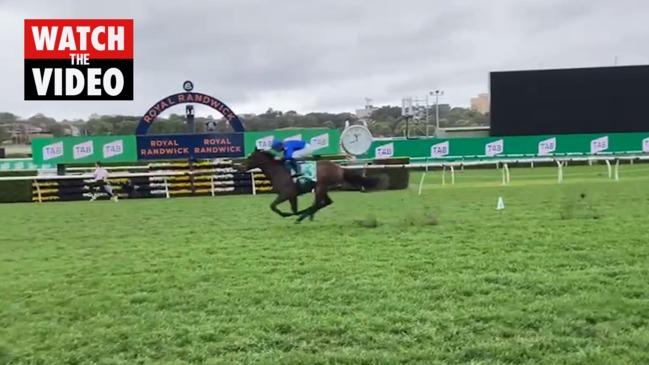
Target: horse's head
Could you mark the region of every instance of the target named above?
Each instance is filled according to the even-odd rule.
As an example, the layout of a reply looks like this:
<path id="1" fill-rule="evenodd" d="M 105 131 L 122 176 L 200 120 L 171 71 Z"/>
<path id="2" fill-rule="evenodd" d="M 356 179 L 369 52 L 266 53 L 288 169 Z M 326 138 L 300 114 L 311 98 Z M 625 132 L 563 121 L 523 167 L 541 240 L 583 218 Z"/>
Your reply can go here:
<path id="1" fill-rule="evenodd" d="M 256 149 L 241 163 L 243 164 L 239 165 L 239 171 L 247 171 L 252 169 L 259 168 L 272 161 L 273 161 L 273 156 L 269 152 Z"/>

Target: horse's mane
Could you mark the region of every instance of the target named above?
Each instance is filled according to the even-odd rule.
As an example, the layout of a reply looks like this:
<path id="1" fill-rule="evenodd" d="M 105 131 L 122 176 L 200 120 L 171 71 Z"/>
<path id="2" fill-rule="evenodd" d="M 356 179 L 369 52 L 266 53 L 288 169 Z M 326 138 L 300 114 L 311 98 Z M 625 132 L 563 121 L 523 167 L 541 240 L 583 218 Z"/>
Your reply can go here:
<path id="1" fill-rule="evenodd" d="M 262 154 L 266 157 L 270 159 L 274 159 L 274 155 L 269 151 L 265 150 L 258 150 L 256 151 Z"/>
<path id="2" fill-rule="evenodd" d="M 256 152 L 263 156 L 270 162 L 274 162 L 279 164 L 280 162 L 275 159 L 275 155 L 271 152 L 267 150 L 257 150 L 254 152 Z"/>

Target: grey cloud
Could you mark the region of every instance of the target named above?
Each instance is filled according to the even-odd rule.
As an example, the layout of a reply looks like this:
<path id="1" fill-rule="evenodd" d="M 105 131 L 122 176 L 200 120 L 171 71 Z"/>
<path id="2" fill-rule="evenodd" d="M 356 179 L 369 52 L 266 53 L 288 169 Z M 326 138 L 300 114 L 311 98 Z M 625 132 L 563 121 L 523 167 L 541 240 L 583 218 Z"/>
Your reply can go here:
<path id="1" fill-rule="evenodd" d="M 199 90 L 218 97 L 239 113 L 262 112 L 269 107 L 302 111 L 350 111 L 362 105 L 364 97 L 370 97 L 377 103 L 399 104 L 402 97 L 424 95 L 427 90 L 443 88 L 445 102 L 465 106 L 471 97 L 488 89 L 488 71 L 496 70 L 610 65 L 617 54 L 621 64 L 649 63 L 648 34 L 645 17 L 649 7 L 645 1 L 544 0 L 444 1 L 418 0 L 386 1 L 262 0 L 220 1 L 129 1 L 93 2 L 80 0 L 38 1 L 0 2 L 0 32 L 4 51 L 11 48 L 11 53 L 0 54 L 0 63 L 4 70 L 0 109 L 26 115 L 42 112 L 59 117 L 84 117 L 92 113 L 139 114 L 164 95 L 179 91 L 182 80 L 193 79 Z M 36 103 L 22 101 L 22 62 L 22 20 L 27 17 L 123 17 L 135 19 L 135 100 L 127 102 L 58 102 Z"/>

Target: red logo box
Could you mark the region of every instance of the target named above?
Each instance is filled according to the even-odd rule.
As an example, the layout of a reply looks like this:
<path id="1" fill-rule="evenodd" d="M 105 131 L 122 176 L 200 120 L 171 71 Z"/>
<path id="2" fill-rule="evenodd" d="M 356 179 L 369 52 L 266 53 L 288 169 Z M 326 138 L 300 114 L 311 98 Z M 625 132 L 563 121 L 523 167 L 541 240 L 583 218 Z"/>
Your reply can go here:
<path id="1" fill-rule="evenodd" d="M 132 19 L 25 19 L 24 24 L 24 59 L 25 100 L 133 100 L 133 36 L 134 28 Z"/>

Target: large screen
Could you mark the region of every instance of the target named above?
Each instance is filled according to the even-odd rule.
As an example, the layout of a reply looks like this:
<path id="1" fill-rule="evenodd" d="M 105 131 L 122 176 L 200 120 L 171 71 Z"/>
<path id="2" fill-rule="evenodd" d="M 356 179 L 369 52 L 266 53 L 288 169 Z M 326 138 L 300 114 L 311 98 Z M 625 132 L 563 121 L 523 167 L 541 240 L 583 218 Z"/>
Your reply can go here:
<path id="1" fill-rule="evenodd" d="M 491 136 L 519 135 L 649 131 L 649 66 L 626 66 L 620 67 L 492 72 L 490 76 L 491 102 Z"/>

